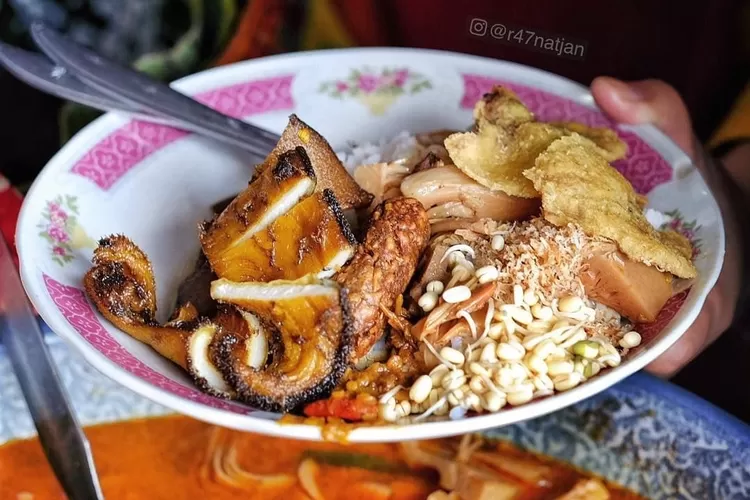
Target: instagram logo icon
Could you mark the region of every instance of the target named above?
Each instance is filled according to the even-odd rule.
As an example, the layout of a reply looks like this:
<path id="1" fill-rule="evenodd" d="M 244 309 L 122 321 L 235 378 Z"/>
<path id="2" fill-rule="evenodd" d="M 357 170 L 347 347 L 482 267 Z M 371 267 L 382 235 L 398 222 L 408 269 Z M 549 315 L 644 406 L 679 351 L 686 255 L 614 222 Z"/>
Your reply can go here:
<path id="1" fill-rule="evenodd" d="M 488 22 L 484 19 L 478 18 L 474 18 L 470 20 L 469 30 L 470 34 L 481 37 L 486 35 L 488 27 Z"/>

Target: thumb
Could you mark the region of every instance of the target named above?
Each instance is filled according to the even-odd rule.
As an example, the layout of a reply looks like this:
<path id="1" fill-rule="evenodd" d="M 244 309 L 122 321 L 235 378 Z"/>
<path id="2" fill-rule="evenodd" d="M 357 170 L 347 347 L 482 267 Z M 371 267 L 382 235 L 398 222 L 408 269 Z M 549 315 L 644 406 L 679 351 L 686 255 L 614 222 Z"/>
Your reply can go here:
<path id="1" fill-rule="evenodd" d="M 591 83 L 591 91 L 596 102 L 603 112 L 616 122 L 628 124 L 652 124 L 666 134 L 690 156 L 694 157 L 694 148 L 692 127 L 688 111 L 681 97 L 673 87 L 660 80 L 646 80 L 631 82 L 625 82 L 609 77 L 598 77 Z"/>

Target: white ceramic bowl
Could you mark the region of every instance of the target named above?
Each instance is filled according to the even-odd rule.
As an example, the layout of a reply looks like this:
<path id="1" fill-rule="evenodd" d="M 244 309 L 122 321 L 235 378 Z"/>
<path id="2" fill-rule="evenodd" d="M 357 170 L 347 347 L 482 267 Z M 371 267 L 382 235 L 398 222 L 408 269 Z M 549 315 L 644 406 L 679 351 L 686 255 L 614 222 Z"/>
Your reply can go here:
<path id="1" fill-rule="evenodd" d="M 277 424 L 276 416 L 200 393 L 183 371 L 106 322 L 84 297 L 81 280 L 90 263 L 94 240 L 112 233 L 125 233 L 149 255 L 155 269 L 161 320 L 170 312 L 179 282 L 190 272 L 199 248 L 195 223 L 210 216 L 210 205 L 241 190 L 251 176 L 252 159 L 242 152 L 184 132 L 108 114 L 84 129 L 49 162 L 27 195 L 18 224 L 17 239 L 23 283 L 33 303 L 50 327 L 79 351 L 99 371 L 136 392 L 184 414 L 226 427 L 305 439 L 320 438 L 318 427 Z M 440 128 L 465 128 L 471 121 L 471 107 L 494 82 L 508 84 L 541 120 L 571 120 L 593 125 L 614 125 L 598 112 L 587 89 L 563 78 L 512 63 L 441 52 L 398 49 L 351 49 L 279 56 L 236 64 L 200 73 L 175 83 L 175 87 L 222 111 L 280 133 L 292 111 L 325 136 L 337 150 L 352 142 L 369 142 L 396 135 L 400 131 L 422 132 Z M 672 299 L 655 324 L 642 328 L 645 344 L 615 369 L 607 370 L 573 390 L 494 414 L 460 420 L 356 429 L 349 438 L 354 441 L 396 441 L 458 434 L 525 420 L 565 407 L 599 392 L 645 366 L 672 345 L 693 322 L 720 271 L 724 253 L 724 231 L 718 206 L 688 157 L 664 135 L 652 127 L 621 127 L 616 128 L 629 147 L 629 157 L 615 164 L 640 192 L 648 194 L 652 208 L 673 214 L 678 228 L 690 235 L 698 249 L 695 262 L 700 274 L 691 289 Z"/>

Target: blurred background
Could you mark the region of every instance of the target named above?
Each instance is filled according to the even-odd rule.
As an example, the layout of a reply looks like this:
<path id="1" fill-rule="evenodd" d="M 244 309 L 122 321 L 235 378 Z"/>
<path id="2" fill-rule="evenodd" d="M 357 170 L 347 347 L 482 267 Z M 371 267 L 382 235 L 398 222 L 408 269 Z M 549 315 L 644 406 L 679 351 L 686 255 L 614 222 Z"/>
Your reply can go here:
<path id="1" fill-rule="evenodd" d="M 698 138 L 716 151 L 750 136 L 750 99 L 747 89 L 750 53 L 750 2 L 743 0 L 656 2 L 649 0 L 609 3 L 596 0 L 576 0 L 575 7 L 557 0 L 537 0 L 533 2 L 489 0 L 375 0 L 0 0 L 0 39 L 21 47 L 34 49 L 26 30 L 30 20 L 41 20 L 108 57 L 167 81 L 218 65 L 285 52 L 355 46 L 402 46 L 449 50 L 513 61 L 544 69 L 588 85 L 595 76 L 608 75 L 627 80 L 659 78 L 675 86 L 688 106 Z M 45 163 L 74 133 L 97 117 L 98 112 L 52 98 L 28 87 L 0 69 L 0 107 L 3 119 L 0 129 L 0 230 L 10 242 L 23 194 Z M 704 374 L 718 366 L 745 365 L 741 351 L 724 345 L 737 339 L 726 335 L 675 379 L 679 384 L 748 419 L 750 401 L 738 408 L 735 393 L 722 390 Z M 548 33 L 582 42 L 586 48 L 585 57 L 575 60 L 530 50 L 521 44 L 501 44 L 471 31 L 471 22 L 476 19 Z"/>
<path id="2" fill-rule="evenodd" d="M 688 103 L 698 136 L 706 142 L 722 121 L 747 82 L 750 39 L 747 2 L 734 0 L 688 1 L 680 3 L 637 1 L 611 6 L 588 0 L 578 0 L 575 9 L 550 0 L 521 1 L 379 0 L 0 0 L 0 39 L 27 48 L 34 48 L 25 29 L 30 19 L 41 19 L 78 41 L 123 64 L 131 65 L 167 81 L 216 65 L 283 52 L 350 46 L 389 45 L 451 50 L 519 62 L 563 75 L 585 84 L 601 74 L 627 79 L 660 78 L 674 85 Z M 6 119 L 0 130 L 0 172 L 22 190 L 64 141 L 97 114 L 78 106 L 69 105 L 28 88 L 4 71 L 0 71 L 0 106 Z M 469 33 L 468 22 L 475 18 L 549 32 L 587 43 L 585 60 L 572 60 L 536 52 L 519 45 L 502 45 Z"/>

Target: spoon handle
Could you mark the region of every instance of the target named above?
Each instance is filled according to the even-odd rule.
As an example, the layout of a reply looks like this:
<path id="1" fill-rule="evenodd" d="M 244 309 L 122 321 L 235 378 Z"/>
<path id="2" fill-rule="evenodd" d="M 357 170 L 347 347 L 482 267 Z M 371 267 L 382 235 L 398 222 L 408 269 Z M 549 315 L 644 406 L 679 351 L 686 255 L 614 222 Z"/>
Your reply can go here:
<path id="1" fill-rule="evenodd" d="M 0 41 L 0 64 L 20 80 L 32 87 L 65 100 L 71 101 L 103 111 L 124 112 L 135 119 L 186 130 L 205 135 L 202 128 L 190 123 L 182 122 L 173 118 L 150 114 L 137 107 L 121 101 L 102 93 L 83 82 L 63 67 L 55 64 L 44 56 L 8 45 Z M 221 135 L 211 136 L 216 140 L 246 149 L 246 143 L 238 143 L 236 139 Z M 260 160 L 266 155 L 259 156 Z"/>
<path id="2" fill-rule="evenodd" d="M 77 500 L 95 500 L 103 498 L 90 446 L 78 422 L 52 362 L 41 332 L 30 306 L 5 240 L 0 235 L 0 339 L 5 347 L 37 431 L 41 445 L 54 473 L 68 497 Z"/>
<path id="3" fill-rule="evenodd" d="M 101 110 L 119 110 L 134 113 L 139 113 L 140 109 L 107 96 L 87 85 L 73 75 L 64 68 L 51 63 L 49 59 L 42 55 L 28 51 L 0 42 L 0 64 L 20 80 L 39 90 L 63 99 L 72 101 Z"/>
<path id="4" fill-rule="evenodd" d="M 187 125 L 193 130 L 205 135 L 237 145 L 260 156 L 265 156 L 272 150 L 279 138 L 277 135 L 245 122 L 220 113 L 171 88 L 170 86 L 157 81 L 142 73 L 120 66 L 77 44 L 39 22 L 34 22 L 31 27 L 31 34 L 38 47 L 52 60 L 72 73 L 84 83 L 103 94 L 144 112 L 165 118 L 170 118 Z"/>

